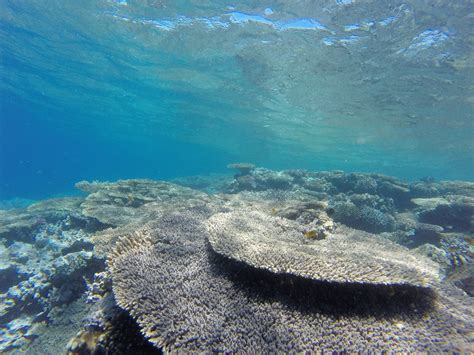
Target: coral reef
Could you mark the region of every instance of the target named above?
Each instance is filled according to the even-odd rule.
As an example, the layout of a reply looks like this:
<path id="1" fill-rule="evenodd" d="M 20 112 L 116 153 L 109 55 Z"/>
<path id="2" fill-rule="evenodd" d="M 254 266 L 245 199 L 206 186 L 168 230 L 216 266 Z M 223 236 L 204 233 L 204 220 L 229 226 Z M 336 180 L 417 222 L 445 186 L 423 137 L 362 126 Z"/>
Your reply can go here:
<path id="1" fill-rule="evenodd" d="M 92 279 L 94 274 L 105 267 L 104 261 L 96 257 L 92 251 L 93 245 L 89 240 L 91 232 L 103 226 L 97 221 L 83 217 L 79 208 L 82 198 L 65 198 L 42 201 L 23 209 L 0 211 L 1 228 L 0 251 L 0 298 L 1 302 L 0 317 L 0 332 L 1 336 L 0 352 L 29 346 L 30 342 L 39 336 L 42 331 L 40 325 L 44 323 L 48 324 L 55 321 L 54 310 L 73 303 L 81 297 L 86 289 L 86 278 Z"/>
<path id="2" fill-rule="evenodd" d="M 246 171 L 246 174 L 237 174 L 234 179 L 229 185 L 226 192 L 233 193 L 237 193 L 245 190 L 260 191 L 270 189 L 274 189 L 287 190 L 291 189 L 294 177 L 285 172 L 277 172 L 262 168 L 257 168 Z"/>
<path id="3" fill-rule="evenodd" d="M 331 206 L 334 211 L 334 217 L 335 221 L 343 223 L 351 227 L 369 232 L 377 233 L 395 230 L 395 220 L 393 216 L 388 213 L 385 213 L 375 208 L 367 206 L 358 206 L 354 203 L 350 201 L 335 201 Z"/>
<path id="4" fill-rule="evenodd" d="M 459 196 L 453 195 L 449 195 L 442 199 L 424 199 L 425 204 L 422 204 L 418 214 L 420 222 L 435 224 L 454 231 L 465 231 L 474 232 L 474 197 Z M 426 204 L 426 200 L 435 200 L 435 204 L 434 202 Z M 414 202 L 420 204 L 420 199 L 414 199 Z"/>
<path id="5" fill-rule="evenodd" d="M 161 350 L 153 346 L 143 337 L 135 320 L 125 311 L 116 305 L 115 301 L 112 294 L 107 292 L 105 296 L 100 298 L 100 301 L 95 303 L 87 318 L 84 320 L 84 324 L 81 330 L 70 339 L 66 347 L 68 355 L 87 354 L 101 355 L 104 354 L 112 354 L 123 355 L 130 354 L 145 355 L 162 354 Z"/>
<path id="6" fill-rule="evenodd" d="M 118 242 L 115 250 L 109 258 L 114 293 L 120 306 L 129 311 L 139 324 L 144 334 L 152 343 L 166 351 L 202 351 L 217 352 L 252 351 L 261 352 L 326 350 L 331 351 L 414 351 L 467 350 L 469 346 L 462 332 L 473 322 L 468 313 L 469 303 L 458 312 L 454 311 L 453 304 L 467 304 L 458 291 L 449 289 L 449 298 L 441 288 L 439 302 L 429 289 L 402 285 L 394 286 L 353 283 L 335 283 L 319 282 L 306 278 L 263 270 L 220 256 L 209 249 L 202 216 L 196 216 L 190 213 L 164 215 Z"/>
<path id="7" fill-rule="evenodd" d="M 469 263 L 471 264 L 463 265 L 458 268 L 449 276 L 449 280 L 453 282 L 457 286 L 466 292 L 469 296 L 474 297 L 474 263 Z"/>
<path id="8" fill-rule="evenodd" d="M 407 250 L 386 239 L 344 227 L 339 227 L 325 239 L 311 242 L 305 239 L 303 225 L 292 221 L 267 215 L 257 211 L 238 210 L 214 215 L 207 222 L 210 243 L 215 252 L 257 268 L 266 269 L 276 273 L 286 273 L 316 280 L 334 282 L 345 282 L 379 284 L 404 284 L 416 286 L 426 286 L 439 282 L 438 268 L 435 263 L 418 255 L 412 254 Z"/>
<path id="9" fill-rule="evenodd" d="M 174 208 L 179 209 L 183 204 L 188 208 L 191 206 L 204 206 L 209 199 L 208 195 L 202 192 L 174 184 L 161 181 L 143 180 L 120 180 L 114 183 L 106 182 L 103 183 L 82 181 L 76 184 L 77 188 L 89 194 L 81 205 L 82 213 L 86 216 L 94 218 L 105 224 L 112 226 L 121 226 L 136 221 L 149 219 L 151 214 L 160 209 L 169 209 Z"/>
<path id="10" fill-rule="evenodd" d="M 256 168 L 244 176 L 236 176 L 227 188 L 226 192 L 242 194 L 257 193 L 261 199 L 264 192 L 271 195 L 286 194 L 285 200 L 297 199 L 301 201 L 322 200 L 327 202 L 331 211 L 333 220 L 353 228 L 373 233 L 383 233 L 385 237 L 412 248 L 428 243 L 440 246 L 444 233 L 459 232 L 467 233 L 468 239 L 473 237 L 474 213 L 473 203 L 474 193 L 474 182 L 446 181 L 436 182 L 429 178 L 408 184 L 398 179 L 380 174 L 352 173 L 347 174 L 341 171 L 313 172 L 302 170 L 290 170 L 277 172 L 266 169 Z M 280 185 L 270 182 L 283 176 L 285 184 Z"/>
<path id="11" fill-rule="evenodd" d="M 223 352 L 244 351 L 265 352 L 342 351 L 473 351 L 468 334 L 473 322 L 472 297 L 474 183 L 425 180 L 408 184 L 392 177 L 374 174 L 295 170 L 276 171 L 242 165 L 232 180 L 223 176 L 175 180 L 202 191 L 168 182 L 145 180 L 122 180 L 115 182 L 80 182 L 77 186 L 87 193 L 87 197 L 55 199 L 33 203 L 13 202 L 5 204 L 8 210 L 0 210 L 0 352 L 50 353 L 67 347 L 70 354 L 141 353 L 146 354 L 167 351 Z"/>
<path id="12" fill-rule="evenodd" d="M 81 297 L 74 302 L 55 307 L 50 311 L 47 322 L 45 321 L 34 324 L 30 331 L 34 334 L 34 338 L 30 338 L 26 344 L 22 347 L 8 351 L 6 353 L 31 355 L 42 354 L 56 354 L 64 353 L 67 345 L 69 341 L 80 329 L 84 319 L 92 309 L 91 305 L 85 302 L 85 297 Z"/>
<path id="13" fill-rule="evenodd" d="M 26 208 L 7 210 L 0 210 L 0 237 L 8 242 L 15 241 L 21 241 L 31 243 L 36 231 L 48 224 L 67 219 L 67 223 L 70 228 L 76 227 L 93 230 L 101 228 L 101 225 L 97 221 L 85 218 L 82 214 L 80 206 L 84 199 L 80 198 L 60 198 L 41 201 L 30 205 Z"/>
<path id="14" fill-rule="evenodd" d="M 410 194 L 412 198 L 426 198 L 447 195 L 456 195 L 474 197 L 474 183 L 465 181 L 442 181 L 438 182 L 426 180 L 419 180 L 421 181 L 414 182 L 410 184 Z"/>
<path id="15" fill-rule="evenodd" d="M 327 213 L 332 214 L 332 210 L 328 208 L 327 203 L 316 201 L 310 201 L 308 202 L 294 202 L 289 206 L 280 210 L 272 209 L 271 214 L 274 215 L 296 221 L 303 224 L 303 226 L 300 230 L 306 238 L 319 240 L 327 238 L 335 228 L 335 224 L 331 217 Z"/>

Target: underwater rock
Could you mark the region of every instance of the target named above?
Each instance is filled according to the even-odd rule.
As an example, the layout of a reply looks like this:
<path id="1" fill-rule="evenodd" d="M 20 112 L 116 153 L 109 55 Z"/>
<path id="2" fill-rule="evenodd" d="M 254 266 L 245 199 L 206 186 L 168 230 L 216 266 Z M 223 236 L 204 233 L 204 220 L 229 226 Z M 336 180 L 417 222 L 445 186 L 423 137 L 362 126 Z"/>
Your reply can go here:
<path id="1" fill-rule="evenodd" d="M 3 261 L 3 259 L 0 263 L 0 293 L 4 293 L 11 287 L 17 284 L 24 279 L 18 269 L 18 266 L 14 262 L 10 261 Z"/>
<path id="2" fill-rule="evenodd" d="M 235 163 L 227 165 L 227 168 L 232 169 L 238 170 L 240 172 L 236 175 L 238 176 L 242 176 L 250 174 L 251 171 L 257 167 L 253 164 L 249 163 Z"/>
<path id="3" fill-rule="evenodd" d="M 15 285 L 9 288 L 7 293 L 0 295 L 0 303 L 2 306 L 0 310 L 0 352 L 11 350 L 17 348 L 24 348 L 35 337 L 31 332 L 36 321 L 43 321 L 44 309 L 48 307 L 46 299 L 49 287 L 40 275 L 33 275 L 27 280 L 22 281 Z M 21 324 L 21 329 L 17 328 L 18 324 Z"/>
<path id="4" fill-rule="evenodd" d="M 48 271 L 51 273 L 51 283 L 59 285 L 67 282 L 64 282 L 68 280 L 70 281 L 76 277 L 87 277 L 87 274 L 91 273 L 91 270 L 88 271 L 89 267 L 97 261 L 93 253 L 89 251 L 82 251 L 78 252 L 70 253 L 54 259 L 51 270 Z M 95 274 L 94 270 L 91 274 Z"/>
<path id="5" fill-rule="evenodd" d="M 10 259 L 18 263 L 23 264 L 27 264 L 28 260 L 34 259 L 39 257 L 37 249 L 33 245 L 29 243 L 19 242 L 13 242 L 8 248 L 9 255 Z"/>
<path id="6" fill-rule="evenodd" d="M 89 217 L 95 218 L 101 222 L 109 226 L 120 226 L 147 219 L 150 215 L 158 210 L 173 209 L 178 209 L 182 206 L 204 206 L 209 200 L 209 196 L 202 192 L 167 182 L 142 179 L 134 180 L 120 180 L 114 183 L 108 182 L 92 182 L 83 181 L 76 184 L 76 187 L 83 191 L 90 193 L 81 205 L 83 214 Z"/>
<path id="7" fill-rule="evenodd" d="M 24 315 L 14 319 L 4 325 L 5 326 L 0 327 L 0 338 L 2 339 L 0 342 L 0 352 L 6 352 L 12 349 L 17 348 L 26 348 L 31 340 L 37 336 L 32 331 L 32 318 Z"/>
<path id="8" fill-rule="evenodd" d="M 379 237 L 351 229 L 340 227 L 326 238 L 312 243 L 306 240 L 299 224 L 285 219 L 266 215 L 258 211 L 239 211 L 217 214 L 211 217 L 207 223 L 210 243 L 215 252 L 248 264 L 254 267 L 266 269 L 276 273 L 287 273 L 315 280 L 334 282 L 345 282 L 379 284 L 406 284 L 416 286 L 427 286 L 437 282 L 439 278 L 437 266 L 429 260 L 420 258 L 412 254 L 406 249 Z"/>
<path id="9" fill-rule="evenodd" d="M 394 286 L 352 283 L 338 283 L 318 282 L 305 278 L 263 270 L 223 257 L 209 249 L 206 232 L 201 217 L 188 213 L 166 214 L 119 241 L 108 260 L 113 281 L 113 289 L 118 305 L 127 310 L 138 323 L 144 335 L 151 343 L 165 351 L 220 352 L 244 352 L 365 351 L 454 351 L 466 351 L 469 347 L 464 331 L 472 322 L 465 305 L 459 312 L 455 310 L 466 301 L 458 302 L 459 293 L 452 289 L 438 300 L 429 289 L 403 285 Z M 303 262 L 295 267 L 305 268 Z M 362 268 L 365 260 L 359 260 Z"/>
<path id="10" fill-rule="evenodd" d="M 29 342 L 26 347 L 18 350 L 13 350 L 12 353 L 37 354 L 65 354 L 66 347 L 69 340 L 81 329 L 81 325 L 84 324 L 84 320 L 92 310 L 91 305 L 87 304 L 82 296 L 74 302 L 53 308 L 49 314 L 47 321 L 37 322 L 32 325 L 31 332 L 37 337 L 33 341 Z"/>

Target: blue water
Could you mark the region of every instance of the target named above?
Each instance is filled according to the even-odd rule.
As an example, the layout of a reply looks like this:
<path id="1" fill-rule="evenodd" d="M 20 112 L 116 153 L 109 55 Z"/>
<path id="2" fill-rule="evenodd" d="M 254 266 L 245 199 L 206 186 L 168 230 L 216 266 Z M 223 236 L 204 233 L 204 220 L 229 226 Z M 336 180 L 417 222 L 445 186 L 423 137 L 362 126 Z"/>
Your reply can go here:
<path id="1" fill-rule="evenodd" d="M 139 138 L 125 135 L 116 136 L 107 134 L 107 128 L 98 133 L 89 128 L 71 129 L 61 124 L 50 123 L 47 119 L 55 119 L 59 122 L 64 118 L 58 114 L 51 116 L 50 112 L 30 112 L 16 105 L 4 105 L 2 109 L 4 116 L 1 122 L 2 138 L 0 144 L 1 154 L 0 195 L 6 199 L 21 196 L 36 199 L 59 195 L 69 195 L 74 193 L 74 183 L 83 179 L 114 180 L 123 178 L 146 177 L 160 179 L 168 179 L 173 177 L 207 173 L 210 170 L 221 170 L 229 160 L 236 160 L 233 156 L 207 146 L 177 141 L 165 135 L 159 134 Z"/>
<path id="2" fill-rule="evenodd" d="M 281 2 L 273 1 L 234 2 L 214 1 L 202 2 L 132 1 L 5 1 L 0 2 L 0 200 L 18 197 L 34 199 L 74 193 L 74 183 L 80 180 L 108 180 L 137 177 L 166 179 L 179 176 L 225 172 L 227 163 L 245 161 L 274 169 L 291 168 L 379 172 L 411 180 L 429 176 L 439 179 L 474 180 L 473 65 L 470 14 L 473 6 L 467 1 L 437 1 L 435 8 L 424 2 L 364 1 Z"/>

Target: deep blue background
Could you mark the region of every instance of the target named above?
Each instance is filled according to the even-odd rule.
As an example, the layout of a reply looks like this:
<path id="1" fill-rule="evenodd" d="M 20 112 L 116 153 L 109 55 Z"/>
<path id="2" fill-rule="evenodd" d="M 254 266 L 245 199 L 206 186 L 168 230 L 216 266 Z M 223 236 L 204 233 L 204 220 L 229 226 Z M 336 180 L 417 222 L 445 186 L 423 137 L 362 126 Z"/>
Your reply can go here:
<path id="1" fill-rule="evenodd" d="M 1 95 L 0 108 L 0 199 L 19 197 L 35 199 L 74 193 L 74 183 L 84 179 L 111 180 L 142 177 L 164 179 L 173 177 L 208 173 L 214 171 L 225 171 L 225 166 L 234 159 L 230 155 L 202 146 L 176 141 L 169 138 L 156 136 L 146 141 L 140 141 L 132 138 L 94 135 L 94 131 L 82 126 L 80 131 L 68 129 L 52 123 L 68 119 L 67 114 L 48 112 L 31 112 L 26 104 L 18 98 L 13 98 Z"/>

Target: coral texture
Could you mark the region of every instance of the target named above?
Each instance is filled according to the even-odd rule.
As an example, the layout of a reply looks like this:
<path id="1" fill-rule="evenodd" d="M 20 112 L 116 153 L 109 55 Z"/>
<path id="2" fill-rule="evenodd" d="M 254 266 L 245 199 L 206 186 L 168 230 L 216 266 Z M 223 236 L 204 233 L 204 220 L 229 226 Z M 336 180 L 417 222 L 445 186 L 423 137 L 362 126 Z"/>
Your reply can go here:
<path id="1" fill-rule="evenodd" d="M 406 284 L 416 286 L 426 286 L 438 281 L 438 267 L 433 261 L 410 253 L 407 249 L 380 237 L 345 227 L 340 227 L 333 233 L 323 240 L 307 241 L 299 224 L 282 218 L 269 216 L 257 211 L 240 210 L 232 212 L 215 214 L 208 221 L 209 240 L 214 250 L 223 255 L 248 264 L 254 267 L 266 269 L 276 273 L 287 273 L 318 280 L 336 282 L 352 282 L 378 284 Z"/>
<path id="2" fill-rule="evenodd" d="M 86 216 L 95 218 L 103 223 L 113 226 L 121 226 L 130 223 L 150 219 L 150 214 L 154 213 L 156 210 L 172 208 L 178 209 L 184 205 L 188 208 L 192 206 L 203 206 L 209 199 L 207 194 L 178 185 L 162 181 L 157 181 L 142 179 L 135 180 L 120 180 L 116 182 L 102 182 L 104 183 L 82 181 L 76 184 L 77 189 L 90 193 L 81 205 L 83 210 L 82 213 Z"/>
<path id="3" fill-rule="evenodd" d="M 108 260 L 113 281 L 113 290 L 118 304 L 136 319 L 146 338 L 166 351 L 235 352 L 367 351 L 422 351 L 463 350 L 470 349 L 463 331 L 473 322 L 466 314 L 468 306 L 455 313 L 451 311 L 463 296 L 451 289 L 449 296 L 441 295 L 438 300 L 430 289 L 403 285 L 381 285 L 354 283 L 328 283 L 286 274 L 280 274 L 252 267 L 217 254 L 209 248 L 203 217 L 186 212 L 166 214 L 119 241 Z"/>

